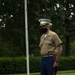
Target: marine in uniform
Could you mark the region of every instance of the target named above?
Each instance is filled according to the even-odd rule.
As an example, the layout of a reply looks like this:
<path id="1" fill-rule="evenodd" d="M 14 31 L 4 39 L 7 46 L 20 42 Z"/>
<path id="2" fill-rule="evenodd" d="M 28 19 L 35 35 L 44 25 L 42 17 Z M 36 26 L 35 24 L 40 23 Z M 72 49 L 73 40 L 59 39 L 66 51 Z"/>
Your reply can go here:
<path id="1" fill-rule="evenodd" d="M 58 35 L 54 32 L 50 30 L 51 24 L 50 25 L 50 20 L 48 19 L 39 19 L 41 32 L 43 33 L 40 39 L 40 43 L 39 46 L 41 50 L 40 51 L 41 57 L 42 55 L 40 66 L 41 75 L 56 75 L 56 72 L 57 62 L 62 52 L 62 42 Z"/>

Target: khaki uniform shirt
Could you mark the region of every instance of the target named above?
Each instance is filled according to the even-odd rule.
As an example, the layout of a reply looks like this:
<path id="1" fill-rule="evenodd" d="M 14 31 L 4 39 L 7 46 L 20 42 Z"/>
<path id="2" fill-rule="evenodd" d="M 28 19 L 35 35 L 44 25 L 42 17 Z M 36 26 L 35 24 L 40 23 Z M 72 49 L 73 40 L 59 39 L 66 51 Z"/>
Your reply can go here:
<path id="1" fill-rule="evenodd" d="M 41 49 L 40 53 L 42 54 L 40 55 L 48 54 L 48 52 L 51 54 L 56 54 L 56 47 L 60 45 L 62 42 L 58 36 L 55 32 L 49 30 L 47 34 L 43 34 L 40 39 L 40 43 L 39 46 Z"/>

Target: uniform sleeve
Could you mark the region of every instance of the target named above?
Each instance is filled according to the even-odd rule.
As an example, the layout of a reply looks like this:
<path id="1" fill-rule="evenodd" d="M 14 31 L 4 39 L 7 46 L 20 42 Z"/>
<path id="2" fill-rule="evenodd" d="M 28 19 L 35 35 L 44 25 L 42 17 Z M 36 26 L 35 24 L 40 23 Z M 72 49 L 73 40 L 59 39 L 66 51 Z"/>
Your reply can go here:
<path id="1" fill-rule="evenodd" d="M 62 44 L 62 42 L 58 35 L 55 33 L 54 36 L 55 45 L 58 46 Z"/>
<path id="2" fill-rule="evenodd" d="M 41 47 L 42 43 L 41 38 L 40 39 L 39 47 Z"/>
<path id="3" fill-rule="evenodd" d="M 43 43 L 42 40 L 43 40 L 41 35 L 40 40 L 39 47 L 41 47 Z"/>

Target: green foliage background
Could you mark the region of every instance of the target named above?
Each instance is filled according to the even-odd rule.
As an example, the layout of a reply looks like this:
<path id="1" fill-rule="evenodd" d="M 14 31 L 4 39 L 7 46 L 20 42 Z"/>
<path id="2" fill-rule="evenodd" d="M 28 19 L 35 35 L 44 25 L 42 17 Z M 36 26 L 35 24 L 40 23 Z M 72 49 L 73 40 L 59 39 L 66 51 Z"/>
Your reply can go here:
<path id="1" fill-rule="evenodd" d="M 28 0 L 28 26 L 29 42 L 29 51 L 30 55 L 40 56 L 38 55 L 40 55 L 40 51 L 39 47 L 38 47 L 41 34 L 40 30 L 39 25 L 38 19 L 41 18 L 47 18 L 51 20 L 52 26 L 51 30 L 55 31 L 59 36 L 63 42 L 63 55 L 75 55 L 74 51 L 74 47 L 75 39 L 74 40 L 75 34 L 74 36 L 75 32 L 75 4 L 74 0 L 43 0 L 45 1 L 41 0 Z M 25 16 L 24 12 L 25 14 L 24 5 L 24 0 L 0 0 L 0 54 L 1 58 L 3 56 L 12 56 L 10 57 L 18 56 L 22 56 L 26 55 L 25 40 Z M 56 5 L 59 4 L 59 7 Z"/>
<path id="2" fill-rule="evenodd" d="M 11 74 L 22 73 L 26 73 L 27 72 L 27 68 L 25 67 L 27 67 L 26 62 L 26 58 L 24 57 L 3 57 L 1 58 L 0 59 L 0 74 Z M 75 70 L 75 66 L 74 68 L 75 64 L 75 57 L 73 56 L 69 56 L 71 57 L 61 57 L 59 60 L 58 72 L 59 71 L 61 71 L 64 70 L 62 71 L 67 70 Z M 30 56 L 30 64 L 29 69 L 30 67 L 30 73 L 39 72 L 40 72 L 40 60 L 41 58 L 40 57 Z M 72 67 L 72 65 L 73 65 L 73 66 Z"/>

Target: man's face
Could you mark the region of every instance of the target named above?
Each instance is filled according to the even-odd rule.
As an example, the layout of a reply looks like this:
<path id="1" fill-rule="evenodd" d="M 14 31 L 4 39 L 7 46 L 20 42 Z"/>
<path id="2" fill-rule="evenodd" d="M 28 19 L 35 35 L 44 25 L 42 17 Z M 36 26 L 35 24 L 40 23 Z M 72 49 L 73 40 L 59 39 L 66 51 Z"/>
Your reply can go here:
<path id="1" fill-rule="evenodd" d="M 48 26 L 42 26 L 44 27 L 40 27 L 42 33 L 46 33 L 48 30 Z"/>

